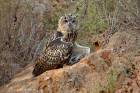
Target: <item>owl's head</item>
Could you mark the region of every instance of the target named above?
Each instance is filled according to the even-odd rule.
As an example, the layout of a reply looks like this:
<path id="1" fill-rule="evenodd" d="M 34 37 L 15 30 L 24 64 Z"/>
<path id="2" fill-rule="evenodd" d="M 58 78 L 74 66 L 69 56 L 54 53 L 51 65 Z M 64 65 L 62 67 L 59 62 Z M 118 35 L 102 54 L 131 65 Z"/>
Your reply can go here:
<path id="1" fill-rule="evenodd" d="M 60 18 L 58 22 L 58 29 L 57 30 L 64 34 L 66 33 L 70 33 L 76 31 L 77 31 L 77 26 L 78 22 L 76 18 L 77 17 L 71 14 L 67 14 L 69 15 L 65 15 Z"/>
<path id="2" fill-rule="evenodd" d="M 61 32 L 63 35 L 63 36 L 67 42 L 75 42 L 76 41 L 78 32 L 77 31 L 78 25 L 77 27 L 78 23 L 76 16 L 72 15 L 73 14 L 69 14 L 64 16 L 63 16 L 59 19 L 58 23 L 58 27 L 57 31 Z"/>

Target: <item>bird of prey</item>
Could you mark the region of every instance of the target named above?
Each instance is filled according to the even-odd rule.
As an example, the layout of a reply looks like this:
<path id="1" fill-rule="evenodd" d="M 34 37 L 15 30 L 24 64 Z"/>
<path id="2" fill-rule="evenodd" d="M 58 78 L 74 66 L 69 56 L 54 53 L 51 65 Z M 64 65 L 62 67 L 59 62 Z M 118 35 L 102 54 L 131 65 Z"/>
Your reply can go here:
<path id="1" fill-rule="evenodd" d="M 41 74 L 47 70 L 55 69 L 58 68 L 63 67 L 63 65 L 67 63 L 68 61 L 69 63 L 70 57 L 71 57 L 74 43 L 77 37 L 77 32 L 76 27 L 77 23 L 75 17 L 72 15 L 66 15 L 61 17 L 58 23 L 58 30 L 55 35 L 54 37 L 47 45 L 44 52 L 42 56 L 41 56 L 37 59 L 36 60 L 36 61 L 33 72 L 31 73 L 35 76 L 37 76 Z"/>

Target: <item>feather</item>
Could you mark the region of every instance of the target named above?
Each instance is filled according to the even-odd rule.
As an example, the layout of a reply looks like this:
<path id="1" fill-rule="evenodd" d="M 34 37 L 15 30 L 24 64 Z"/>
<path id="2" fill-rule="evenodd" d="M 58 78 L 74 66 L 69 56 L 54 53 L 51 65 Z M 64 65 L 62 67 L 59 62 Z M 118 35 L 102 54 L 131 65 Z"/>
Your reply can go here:
<path id="1" fill-rule="evenodd" d="M 59 68 L 59 66 L 61 66 L 65 64 L 69 59 L 71 54 L 72 54 L 72 50 L 73 44 L 71 42 L 67 42 L 61 41 L 61 38 L 57 38 L 59 39 L 56 39 L 51 42 L 50 43 L 48 46 L 48 48 L 46 48 L 45 53 L 44 55 L 37 60 L 35 65 L 34 68 L 33 72 L 32 72 L 34 76 L 37 76 L 41 74 L 47 70 L 49 70 Z"/>

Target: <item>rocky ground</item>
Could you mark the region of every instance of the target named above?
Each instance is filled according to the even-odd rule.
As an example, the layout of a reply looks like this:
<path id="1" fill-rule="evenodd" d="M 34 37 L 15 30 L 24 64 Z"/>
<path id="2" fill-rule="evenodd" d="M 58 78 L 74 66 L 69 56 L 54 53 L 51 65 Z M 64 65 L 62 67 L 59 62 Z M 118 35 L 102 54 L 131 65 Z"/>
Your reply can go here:
<path id="1" fill-rule="evenodd" d="M 14 77 L 9 84 L 5 85 L 0 88 L 0 93 L 140 93 L 140 28 L 136 28 L 134 29 L 130 29 L 126 31 L 119 31 L 113 34 L 108 40 L 108 44 L 106 44 L 104 48 L 99 47 L 97 51 L 84 58 L 78 63 L 71 66 L 65 66 L 64 68 L 56 69 L 49 71 L 44 72 L 43 74 L 37 77 L 32 77 L 31 73 L 33 69 L 33 65 L 28 65 L 25 69 Z"/>
<path id="2" fill-rule="evenodd" d="M 46 30 L 51 31 L 57 28 L 57 19 L 62 15 L 64 11 L 69 11 L 76 8 L 72 8 L 71 4 L 73 5 L 75 0 L 19 0 L 22 2 L 17 2 L 18 0 L 15 0 L 11 2 L 3 4 L 4 8 L 2 8 L 4 13 L 1 19 L 1 23 L 0 28 L 4 28 L 0 34 L 0 43 L 1 41 L 0 48 L 0 93 L 140 93 L 140 30 L 139 25 L 136 21 L 140 20 L 134 20 L 134 22 L 131 20 L 118 20 L 126 24 L 119 24 L 123 26 L 121 30 L 114 33 L 107 31 L 102 34 L 97 35 L 97 37 L 87 31 L 80 37 L 81 43 L 90 41 L 91 48 L 97 51 L 92 53 L 88 56 L 84 58 L 78 63 L 71 66 L 65 66 L 64 68 L 51 70 L 52 71 L 47 71 L 41 75 L 37 77 L 32 77 L 33 64 L 28 63 L 31 63 L 32 57 L 38 55 L 43 46 L 39 43 L 46 41 Z M 3 31 L 9 35 L 13 36 L 15 37 L 4 37 Z M 25 34 L 25 37 L 21 35 L 19 39 L 20 34 L 17 35 L 16 31 Z M 31 40 L 30 42 L 24 43 L 19 40 Z M 7 29 L 9 21 L 12 27 L 11 29 Z M 37 45 L 41 46 L 40 50 L 38 49 L 34 52 L 37 46 Z M 20 47 L 18 42 L 13 41 L 18 39 L 21 43 Z M 11 9 L 11 11 L 6 13 L 6 9 Z M 89 38 L 81 38 L 86 35 Z M 18 27 L 20 23 L 22 25 L 19 29 Z M 34 35 L 31 34 L 30 31 L 33 31 Z M 128 18 L 132 15 L 128 14 Z M 35 23 L 35 26 L 30 25 Z M 10 5 L 10 8 L 6 7 Z M 64 10 L 69 7 L 69 9 Z M 5 0 L 1 0 L 0 2 Z M 21 31 L 25 31 L 24 33 Z M 2 85 L 6 83 L 6 85 Z M 28 64 L 30 65 L 26 66 Z"/>

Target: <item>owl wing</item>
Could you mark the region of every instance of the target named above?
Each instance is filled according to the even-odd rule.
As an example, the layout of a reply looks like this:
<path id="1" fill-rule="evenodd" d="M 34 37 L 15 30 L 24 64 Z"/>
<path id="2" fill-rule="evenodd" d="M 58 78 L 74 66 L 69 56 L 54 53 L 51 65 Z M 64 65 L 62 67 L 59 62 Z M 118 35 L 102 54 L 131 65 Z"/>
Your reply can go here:
<path id="1" fill-rule="evenodd" d="M 51 35 L 48 35 L 49 39 L 48 37 L 46 44 L 46 49 L 48 46 L 51 42 L 59 37 L 63 36 L 63 34 L 61 32 L 57 31 L 55 32 Z"/>
<path id="2" fill-rule="evenodd" d="M 45 49 L 44 53 L 41 57 L 37 59 L 36 64 L 35 64 L 33 72 L 32 72 L 34 76 L 37 76 L 41 74 L 47 70 L 56 69 L 54 68 L 59 68 L 59 66 L 63 66 L 66 62 L 68 62 L 69 59 L 72 53 L 72 50 L 73 44 L 71 43 L 64 42 L 59 39 L 61 38 L 57 39 L 56 39 L 51 42 L 50 43 L 46 49 Z"/>
<path id="3" fill-rule="evenodd" d="M 71 55 L 72 49 L 73 44 L 71 43 L 61 41 L 61 39 L 59 38 L 55 40 L 50 43 L 48 47 L 45 51 L 45 55 L 47 59 L 47 63 L 50 64 L 64 64 L 65 61 L 68 60 L 69 56 Z"/>

